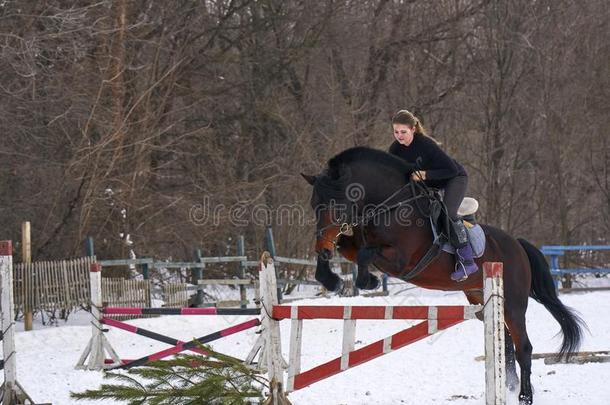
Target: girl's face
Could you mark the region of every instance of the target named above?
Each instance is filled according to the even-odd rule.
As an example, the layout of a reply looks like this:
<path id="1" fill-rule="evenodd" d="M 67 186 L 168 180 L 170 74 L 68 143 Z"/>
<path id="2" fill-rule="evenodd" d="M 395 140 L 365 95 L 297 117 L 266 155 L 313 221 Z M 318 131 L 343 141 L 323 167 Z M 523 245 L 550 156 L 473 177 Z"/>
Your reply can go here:
<path id="1" fill-rule="evenodd" d="M 403 124 L 393 124 L 394 136 L 397 141 L 401 144 L 405 146 L 409 146 L 413 140 L 414 135 L 415 131 L 415 127 L 410 126 Z"/>

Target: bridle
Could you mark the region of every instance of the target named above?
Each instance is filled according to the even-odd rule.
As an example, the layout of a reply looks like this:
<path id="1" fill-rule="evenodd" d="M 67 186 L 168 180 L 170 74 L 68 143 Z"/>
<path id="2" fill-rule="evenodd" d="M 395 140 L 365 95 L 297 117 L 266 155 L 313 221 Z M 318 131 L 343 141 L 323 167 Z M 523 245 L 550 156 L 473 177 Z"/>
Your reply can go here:
<path id="1" fill-rule="evenodd" d="M 419 205 L 419 199 L 423 198 L 434 199 L 434 193 L 423 183 L 410 180 L 408 183 L 398 189 L 382 202 L 376 205 L 370 210 L 348 222 L 343 222 L 339 227 L 339 231 L 333 239 L 324 236 L 324 231 L 331 227 L 338 226 L 332 223 L 318 230 L 316 234 L 317 239 L 327 241 L 332 243 L 334 249 L 336 249 L 339 237 L 343 235 L 350 237 L 354 235 L 354 228 L 360 226 L 363 228 L 368 225 L 370 221 L 382 214 L 391 212 L 394 210 L 414 201 L 419 212 L 426 217 L 430 217 L 430 213 L 425 213 Z M 388 206 L 388 203 L 407 188 L 411 188 L 411 197 Z M 362 232 L 363 242 L 365 237 L 364 232 Z M 352 200 L 351 205 L 355 204 Z"/>

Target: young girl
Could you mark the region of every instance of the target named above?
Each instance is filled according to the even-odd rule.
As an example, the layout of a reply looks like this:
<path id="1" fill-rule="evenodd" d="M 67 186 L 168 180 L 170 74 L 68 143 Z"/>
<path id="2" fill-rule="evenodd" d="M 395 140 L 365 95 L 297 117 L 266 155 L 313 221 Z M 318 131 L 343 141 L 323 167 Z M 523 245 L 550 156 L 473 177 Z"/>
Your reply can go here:
<path id="1" fill-rule="evenodd" d="M 455 271 L 450 275 L 453 281 L 462 281 L 479 269 L 473 259 L 473 252 L 468 240 L 467 232 L 462 221 L 458 220 L 457 211 L 466 193 L 468 178 L 465 169 L 457 162 L 446 154 L 432 138 L 428 137 L 418 118 L 406 110 L 399 110 L 392 119 L 395 140 L 389 148 L 390 153 L 400 157 L 420 169 L 412 173 L 412 181 L 424 181 L 426 185 L 444 190 L 444 196 L 443 200 L 447 208 L 448 214 L 451 219 L 453 235 L 450 239 L 456 250 L 456 264 Z"/>

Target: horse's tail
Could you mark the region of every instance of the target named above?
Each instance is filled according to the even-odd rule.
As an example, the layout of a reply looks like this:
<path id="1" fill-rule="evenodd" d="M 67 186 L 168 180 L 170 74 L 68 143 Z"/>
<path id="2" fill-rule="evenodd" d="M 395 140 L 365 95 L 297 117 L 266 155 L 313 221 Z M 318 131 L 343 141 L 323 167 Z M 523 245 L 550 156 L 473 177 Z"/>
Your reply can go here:
<path id="1" fill-rule="evenodd" d="M 517 239 L 527 254 L 530 263 L 532 280 L 530 296 L 546 308 L 560 325 L 563 336 L 563 341 L 559 353 L 559 357 L 568 356 L 577 351 L 581 343 L 582 337 L 582 328 L 586 324 L 572 309 L 567 307 L 559 300 L 549 266 L 544 256 L 540 250 L 524 239 Z"/>

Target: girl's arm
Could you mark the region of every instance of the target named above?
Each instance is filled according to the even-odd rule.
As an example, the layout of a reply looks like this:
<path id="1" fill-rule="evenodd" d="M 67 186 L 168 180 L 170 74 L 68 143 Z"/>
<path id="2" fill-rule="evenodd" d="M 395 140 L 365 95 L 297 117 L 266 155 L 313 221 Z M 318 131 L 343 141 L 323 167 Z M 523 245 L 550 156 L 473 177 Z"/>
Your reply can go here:
<path id="1" fill-rule="evenodd" d="M 453 178 L 459 175 L 459 170 L 454 160 L 448 155 L 432 140 L 428 138 L 425 138 L 425 147 L 427 151 L 427 160 L 429 163 L 430 167 L 425 168 L 425 180 L 443 180 Z"/>

